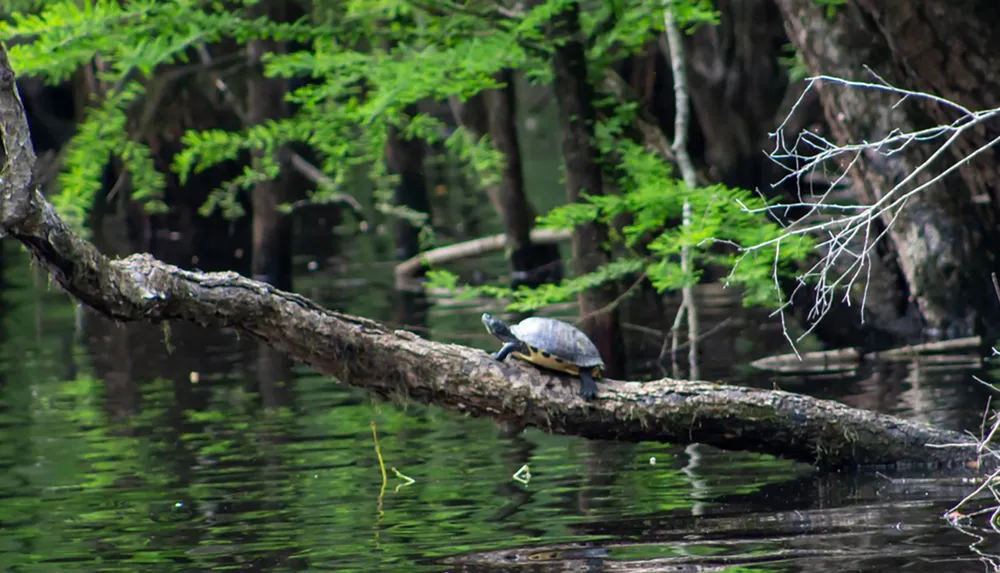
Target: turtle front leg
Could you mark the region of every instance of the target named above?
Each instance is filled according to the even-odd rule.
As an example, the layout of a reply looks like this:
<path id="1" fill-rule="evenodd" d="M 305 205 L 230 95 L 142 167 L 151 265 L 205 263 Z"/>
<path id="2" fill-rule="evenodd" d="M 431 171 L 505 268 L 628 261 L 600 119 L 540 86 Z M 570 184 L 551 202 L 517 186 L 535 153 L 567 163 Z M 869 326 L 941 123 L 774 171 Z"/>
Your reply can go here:
<path id="1" fill-rule="evenodd" d="M 491 355 L 495 360 L 502 361 L 512 352 L 518 349 L 519 345 L 513 342 L 505 343 L 501 349 L 495 353 Z"/>
<path id="2" fill-rule="evenodd" d="M 579 373 L 581 382 L 581 387 L 580 394 L 583 399 L 587 401 L 591 400 L 596 396 L 597 388 L 595 380 L 588 369 L 581 368 Z"/>

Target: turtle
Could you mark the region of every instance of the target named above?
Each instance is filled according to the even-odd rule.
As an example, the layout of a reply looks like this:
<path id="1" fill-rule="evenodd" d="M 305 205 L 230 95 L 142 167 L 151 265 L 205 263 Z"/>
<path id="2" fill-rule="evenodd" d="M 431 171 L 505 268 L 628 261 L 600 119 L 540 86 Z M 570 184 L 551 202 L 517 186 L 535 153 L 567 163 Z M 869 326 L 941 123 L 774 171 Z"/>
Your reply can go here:
<path id="1" fill-rule="evenodd" d="M 592 399 L 596 394 L 597 387 L 595 381 L 601 379 L 604 365 L 600 352 L 591 340 L 576 327 L 557 319 L 540 317 L 527 318 L 511 327 L 487 313 L 483 313 L 482 321 L 488 332 L 504 343 L 500 350 L 490 356 L 500 362 L 510 355 L 544 368 L 579 376 L 581 383 L 580 395 L 586 400 Z"/>

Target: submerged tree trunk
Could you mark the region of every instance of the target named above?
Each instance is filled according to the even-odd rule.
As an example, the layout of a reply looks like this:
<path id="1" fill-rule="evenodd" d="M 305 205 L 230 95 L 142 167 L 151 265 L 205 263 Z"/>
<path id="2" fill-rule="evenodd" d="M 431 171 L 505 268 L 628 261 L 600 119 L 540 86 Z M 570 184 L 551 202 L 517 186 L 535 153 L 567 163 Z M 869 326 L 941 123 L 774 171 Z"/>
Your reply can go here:
<path id="1" fill-rule="evenodd" d="M 498 79 L 505 84 L 503 88 L 487 91 L 484 95 L 491 139 L 499 151 L 504 154 L 505 161 L 494 201 L 501 211 L 505 232 L 510 239 L 510 258 L 513 275 L 513 288 L 524 285 L 533 287 L 544 283 L 559 282 L 562 278 L 562 263 L 557 244 L 533 244 L 530 237 L 535 215 L 526 197 L 517 129 L 515 76 L 512 70 L 506 69 L 498 74 Z"/>
<path id="2" fill-rule="evenodd" d="M 993 3 L 983 0 L 927 0 L 920 2 L 875 2 L 868 0 L 850 0 L 830 17 L 812 0 L 778 0 L 790 36 L 811 72 L 858 80 L 878 82 L 863 70 L 867 65 L 892 85 L 950 99 L 974 111 L 1000 107 L 1000 53 L 995 50 L 1000 16 Z M 977 156 L 959 170 L 959 176 L 949 177 L 911 197 L 887 232 L 908 289 L 896 303 L 903 308 L 913 300 L 930 336 L 953 337 L 981 334 L 992 339 L 1000 322 L 1000 310 L 990 285 L 989 272 L 995 268 L 1000 245 L 997 204 L 1000 200 L 1000 183 L 996 176 L 998 153 L 995 148 Z M 824 84 L 820 93 L 833 134 L 839 143 L 873 141 L 885 136 L 891 129 L 912 130 L 955 121 L 954 110 L 913 97 L 897 106 L 899 97 L 872 90 Z M 901 153 L 890 156 L 874 153 L 863 156 L 852 180 L 868 202 L 875 201 L 929 158 L 936 146 L 911 144 Z M 959 140 L 940 160 L 916 177 L 914 184 L 923 184 L 950 163 L 958 162 L 997 136 L 999 123 L 995 121 Z"/>
<path id="3" fill-rule="evenodd" d="M 292 231 L 290 218 L 278 211 L 278 206 L 287 200 L 289 170 L 284 153 L 276 152 L 273 159 L 283 163 L 277 178 L 254 183 L 252 194 L 252 274 L 255 279 L 267 282 L 284 289 L 290 289 L 292 281 L 291 253 Z M 263 124 L 270 119 L 277 119 L 287 114 L 287 105 L 284 98 L 286 90 L 284 81 L 276 78 L 269 79 L 264 77 L 261 59 L 265 52 L 274 50 L 276 45 L 273 41 L 255 40 L 248 43 L 248 56 L 250 63 L 250 73 L 247 84 L 247 120 L 249 125 Z M 263 151 L 254 150 L 253 163 L 256 168 L 261 164 Z"/>
<path id="4" fill-rule="evenodd" d="M 477 138 L 488 134 L 493 144 L 505 157 L 499 183 L 487 186 L 486 191 L 492 205 L 501 218 L 507 240 L 506 245 L 512 273 L 512 286 L 516 288 L 521 285 L 536 286 L 545 283 L 558 282 L 562 277 L 562 260 L 557 245 L 532 243 L 531 236 L 535 214 L 527 197 L 524 181 L 516 119 L 516 95 L 513 72 L 509 69 L 499 72 L 497 79 L 505 84 L 503 88 L 482 92 L 460 103 L 455 97 L 450 102 L 455 120 Z"/>
<path id="5" fill-rule="evenodd" d="M 418 214 L 429 214 L 430 208 L 427 185 L 423 170 L 425 150 L 421 140 L 403 138 L 398 128 L 390 125 L 388 135 L 385 156 L 390 172 L 399 176 L 394 193 L 394 205 L 403 207 Z M 395 256 L 397 260 L 405 260 L 417 255 L 420 249 L 420 227 L 406 218 L 399 217 L 394 223 Z M 410 110 L 415 112 L 415 107 Z"/>
<path id="6" fill-rule="evenodd" d="M 0 182 L 0 230 L 23 244 L 63 289 L 88 306 L 115 320 L 156 322 L 181 320 L 209 327 L 233 327 L 311 365 L 318 371 L 385 396 L 404 396 L 478 415 L 489 415 L 520 425 L 534 425 L 548 431 L 606 439 L 671 441 L 675 443 L 700 442 L 730 449 L 747 449 L 780 455 L 828 466 L 898 462 L 945 463 L 975 461 L 975 447 L 927 448 L 927 443 L 974 445 L 965 435 L 785 392 L 672 380 L 645 383 L 602 381 L 597 400 L 586 402 L 577 393 L 578 385 L 519 362 L 497 362 L 482 350 L 451 344 L 430 342 L 408 332 L 389 329 L 373 321 L 330 311 L 303 297 L 232 273 L 204 273 L 187 271 L 159 262 L 146 253 L 112 261 L 71 230 L 37 189 L 33 181 L 34 151 L 6 53 L 0 46 L 0 130 L 3 146 L 0 168 L 5 176 Z"/>
<path id="7" fill-rule="evenodd" d="M 573 2 L 554 18 L 549 37 L 558 41 L 553 57 L 554 89 L 562 134 L 562 151 L 564 159 L 568 202 L 579 202 L 583 194 L 598 195 L 603 192 L 602 173 L 597 161 L 597 150 L 593 141 L 596 116 L 594 100 L 594 89 L 588 77 L 586 56 L 581 38 L 578 3 Z M 609 282 L 599 287 L 585 291 L 579 295 L 580 311 L 583 317 L 581 327 L 593 340 L 605 361 L 610 376 L 617 376 L 624 372 L 624 355 L 617 307 L 613 304 L 618 296 L 618 284 Z M 607 228 L 597 223 L 576 226 L 572 242 L 574 265 L 577 276 L 588 273 L 611 261 L 605 247 L 608 237 Z"/>

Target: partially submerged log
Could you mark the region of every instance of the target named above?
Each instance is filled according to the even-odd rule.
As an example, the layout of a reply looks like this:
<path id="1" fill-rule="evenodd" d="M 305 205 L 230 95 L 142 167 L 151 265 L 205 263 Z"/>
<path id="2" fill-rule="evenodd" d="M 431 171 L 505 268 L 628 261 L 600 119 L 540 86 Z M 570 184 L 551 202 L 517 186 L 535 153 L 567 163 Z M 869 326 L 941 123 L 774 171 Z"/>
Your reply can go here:
<path id="1" fill-rule="evenodd" d="M 472 258 L 486 253 L 498 251 L 508 247 L 508 236 L 503 233 L 432 249 L 424 252 L 398 264 L 395 268 L 395 275 L 397 288 L 401 288 L 407 285 L 420 270 L 426 266 L 431 266 L 444 264 L 467 258 Z M 535 229 L 530 232 L 531 244 L 545 245 L 565 241 L 571 238 L 571 232 L 566 230 Z"/>
<path id="2" fill-rule="evenodd" d="M 23 244 L 65 291 L 85 304 L 118 321 L 187 321 L 209 327 L 232 327 L 284 351 L 322 373 L 387 397 L 404 397 L 478 415 L 491 416 L 553 432 L 603 439 L 666 441 L 677 444 L 699 442 L 723 448 L 764 452 L 831 467 L 902 462 L 960 463 L 976 459 L 973 447 L 935 448 L 927 445 L 973 441 L 961 434 L 792 393 L 669 379 L 646 383 L 615 381 L 600 382 L 598 400 L 585 403 L 577 394 L 577 384 L 516 361 L 498 363 L 482 350 L 428 341 L 406 331 L 392 330 L 370 320 L 330 311 L 303 297 L 230 272 L 206 273 L 186 271 L 143 254 L 111 261 L 64 223 L 34 185 L 32 171 L 35 160 L 27 124 L 6 52 L 0 45 L 0 125 L 4 151 L 0 184 L 0 229 Z"/>
<path id="3" fill-rule="evenodd" d="M 915 344 L 863 355 L 853 348 L 849 348 L 810 352 L 800 355 L 790 353 L 763 357 L 752 362 L 751 366 L 757 369 L 785 373 L 826 372 L 850 371 L 856 369 L 862 358 L 870 358 L 886 361 L 892 360 L 897 361 L 918 359 L 922 362 L 933 362 L 962 364 L 968 367 L 977 367 L 982 365 L 982 358 L 976 354 L 957 354 L 957 351 L 977 350 L 983 345 L 982 337 L 976 336 L 963 338 Z"/>
<path id="4" fill-rule="evenodd" d="M 794 353 L 783 354 L 764 357 L 751 362 L 752 367 L 762 370 L 785 373 L 832 372 L 852 371 L 857 368 L 861 355 L 853 348 L 808 352 L 800 356 Z"/>
<path id="5" fill-rule="evenodd" d="M 919 356 L 924 356 L 936 353 L 951 353 L 962 350 L 978 350 L 983 344 L 982 338 L 977 336 L 962 338 L 930 342 L 906 346 L 898 348 L 887 350 L 877 353 L 878 358 L 885 359 L 908 359 Z"/>

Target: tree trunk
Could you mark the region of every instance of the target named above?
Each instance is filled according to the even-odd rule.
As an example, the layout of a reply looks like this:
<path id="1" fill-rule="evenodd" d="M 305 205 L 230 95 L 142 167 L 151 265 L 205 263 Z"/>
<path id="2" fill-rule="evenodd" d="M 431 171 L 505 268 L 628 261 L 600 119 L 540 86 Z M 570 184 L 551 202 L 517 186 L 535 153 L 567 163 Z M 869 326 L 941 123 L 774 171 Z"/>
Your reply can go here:
<path id="1" fill-rule="evenodd" d="M 553 283 L 562 280 L 562 263 L 557 244 L 533 244 L 530 237 L 535 215 L 526 197 L 517 128 L 515 75 L 512 70 L 506 69 L 498 73 L 498 80 L 504 83 L 504 88 L 487 91 L 484 95 L 486 105 L 490 136 L 495 146 L 504 155 L 505 161 L 499 184 L 496 190 L 495 204 L 499 205 L 506 234 L 513 240 L 510 244 L 510 258 L 513 277 L 512 286 L 516 288 L 522 285 L 534 287 L 544 283 Z"/>
<path id="2" fill-rule="evenodd" d="M 600 195 L 603 191 L 601 170 L 597 162 L 597 150 L 593 142 L 595 120 L 594 89 L 588 77 L 586 56 L 581 38 L 578 3 L 573 2 L 554 18 L 549 34 L 550 38 L 557 41 L 553 59 L 554 89 L 562 135 L 562 151 L 564 159 L 568 202 L 579 202 L 583 194 Z M 581 327 L 592 339 L 603 357 L 610 376 L 620 376 L 624 369 L 624 355 L 617 308 L 613 304 L 618 294 L 618 284 L 606 283 L 600 287 L 585 291 L 578 296 L 582 320 Z M 610 256 L 604 247 L 608 239 L 607 228 L 592 222 L 576 227 L 572 242 L 574 269 L 577 275 L 586 274 L 609 262 Z"/>
<path id="3" fill-rule="evenodd" d="M 282 164 L 278 178 L 255 182 L 252 193 L 252 274 L 255 279 L 267 282 L 284 289 L 292 288 L 292 227 L 290 217 L 279 212 L 277 207 L 287 199 L 289 168 L 285 153 L 274 152 L 274 159 Z M 264 78 L 261 58 L 267 51 L 276 51 L 278 44 L 270 40 L 255 40 L 249 42 L 247 48 L 250 67 L 247 88 L 247 126 L 258 125 L 287 115 L 288 111 L 284 97 L 287 90 L 284 80 L 276 78 Z M 262 151 L 254 150 L 253 157 L 254 168 L 260 164 Z M 284 21 L 283 14 L 274 13 L 280 9 L 272 9 L 271 17 L 276 21 Z"/>
<path id="4" fill-rule="evenodd" d="M 423 174 L 424 152 L 424 145 L 422 141 L 402 138 L 398 128 L 390 125 L 385 155 L 390 172 L 400 176 L 394 194 L 394 205 L 406 208 L 412 211 L 425 214 L 431 212 L 426 181 Z M 405 260 L 417 255 L 420 249 L 419 238 L 420 228 L 407 219 L 399 218 L 394 223 L 395 255 L 397 260 Z M 415 107 L 410 110 L 415 112 Z"/>
<path id="5" fill-rule="evenodd" d="M 972 441 L 964 435 L 786 392 L 666 379 L 650 383 L 603 381 L 596 401 L 585 402 L 577 393 L 578 385 L 519 362 L 498 362 L 480 349 L 428 341 L 408 332 L 388 329 L 373 321 L 329 311 L 303 297 L 229 272 L 207 273 L 187 271 L 159 262 L 146 253 L 112 261 L 69 228 L 33 184 L 34 151 L 6 51 L 0 45 L 0 131 L 3 146 L 0 167 L 0 230 L 23 244 L 58 285 L 86 305 L 115 320 L 157 322 L 180 320 L 212 328 L 232 327 L 306 362 L 318 371 L 385 396 L 405 396 L 477 415 L 488 415 L 554 432 L 606 439 L 669 441 L 678 444 L 696 441 L 730 449 L 745 449 L 782 455 L 831 467 L 858 464 L 973 462 L 977 455 Z M 928 443 L 957 443 L 966 447 L 928 448 Z"/>
<path id="6" fill-rule="evenodd" d="M 501 219 L 507 239 L 506 243 L 512 274 L 512 288 L 524 285 L 533 287 L 545 283 L 558 282 L 563 277 L 561 257 L 557 245 L 532 243 L 531 236 L 535 215 L 525 190 L 517 128 L 515 77 L 510 69 L 499 72 L 497 79 L 505 84 L 503 88 L 485 91 L 462 102 L 453 97 L 450 102 L 454 117 L 462 127 L 478 138 L 488 134 L 493 144 L 505 157 L 499 183 L 487 186 L 486 191 L 491 203 Z"/>
<path id="7" fill-rule="evenodd" d="M 874 2 L 867 0 L 850 0 L 830 17 L 812 0 L 778 0 L 790 36 L 812 72 L 860 80 L 877 81 L 862 69 L 867 65 L 890 84 L 947 98 L 975 111 L 1000 106 L 1000 56 L 995 48 L 1000 15 L 991 2 L 971 0 L 928 0 L 921 2 Z M 988 271 L 995 268 L 1000 239 L 996 204 L 1000 199 L 996 175 L 997 151 L 991 148 L 963 166 L 958 177 L 949 177 L 911 197 L 887 232 L 911 297 L 930 336 L 953 337 L 981 334 L 992 340 L 1000 323 L 1000 309 L 990 286 Z M 830 127 L 838 143 L 878 140 L 895 127 L 905 131 L 954 122 L 954 111 L 913 97 L 893 108 L 900 98 L 876 91 L 825 84 L 820 92 Z M 868 202 L 875 201 L 929 158 L 936 146 L 911 144 L 902 152 L 888 157 L 876 152 L 863 156 L 852 180 Z M 996 121 L 960 139 L 943 158 L 950 163 L 957 162 L 998 135 Z M 944 168 L 940 160 L 915 178 L 914 185 L 922 184 Z M 906 307 L 907 300 L 898 300 L 899 307 Z"/>

